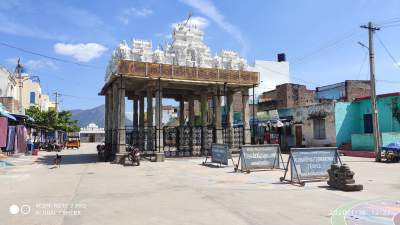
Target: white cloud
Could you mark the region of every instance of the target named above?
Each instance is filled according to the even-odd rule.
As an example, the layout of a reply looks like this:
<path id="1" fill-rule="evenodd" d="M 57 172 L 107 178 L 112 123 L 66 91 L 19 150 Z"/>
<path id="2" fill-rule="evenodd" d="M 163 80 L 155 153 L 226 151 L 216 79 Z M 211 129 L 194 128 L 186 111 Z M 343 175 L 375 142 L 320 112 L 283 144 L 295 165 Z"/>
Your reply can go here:
<path id="1" fill-rule="evenodd" d="M 74 44 L 56 43 L 54 46 L 54 51 L 59 54 L 64 55 L 70 56 L 74 57 L 77 61 L 83 62 L 87 62 L 93 59 L 100 57 L 107 49 L 107 48 L 100 44 L 94 43 L 89 43 L 83 44 L 85 43 Z"/>
<path id="2" fill-rule="evenodd" d="M 247 44 L 242 33 L 241 32 L 237 27 L 227 21 L 224 16 L 223 16 L 212 2 L 208 0 L 181 0 L 181 2 L 195 9 L 210 19 L 214 22 L 220 27 L 224 30 L 229 33 L 238 41 L 242 48 L 242 54 L 245 54 L 247 51 Z"/>
<path id="3" fill-rule="evenodd" d="M 208 20 L 206 18 L 202 17 L 191 17 L 188 22 L 190 24 L 195 25 L 200 28 L 202 29 L 206 28 L 209 24 Z M 187 23 L 186 22 L 186 20 L 176 23 L 174 23 L 171 25 L 173 29 L 177 24 Z"/>
<path id="4" fill-rule="evenodd" d="M 152 14 L 154 12 L 150 9 L 146 8 L 140 8 L 130 7 L 132 8 L 124 9 L 122 12 L 118 17 L 118 18 L 122 23 L 126 25 L 129 24 L 129 21 L 131 17 L 146 17 Z"/>

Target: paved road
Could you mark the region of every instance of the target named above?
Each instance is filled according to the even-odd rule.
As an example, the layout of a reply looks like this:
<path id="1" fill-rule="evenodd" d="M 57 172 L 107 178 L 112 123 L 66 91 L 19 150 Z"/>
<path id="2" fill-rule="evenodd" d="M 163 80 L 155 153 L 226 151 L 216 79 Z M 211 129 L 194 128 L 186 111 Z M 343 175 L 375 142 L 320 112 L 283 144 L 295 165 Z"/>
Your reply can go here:
<path id="1" fill-rule="evenodd" d="M 38 162 L 32 162 L 33 158 L 29 158 L 9 169 L 0 169 L 0 224 L 9 225 L 34 225 L 116 224 L 174 224 L 231 224 L 240 225 L 289 224 L 319 225 L 330 224 L 333 210 L 339 207 L 347 208 L 351 205 L 362 201 L 386 199 L 400 200 L 400 164 L 378 164 L 369 159 L 342 157 L 342 160 L 350 165 L 351 169 L 356 172 L 356 182 L 364 185 L 364 191 L 352 193 L 328 190 L 325 182 L 312 183 L 302 187 L 279 183 L 279 177 L 283 175 L 283 170 L 255 172 L 249 174 L 233 173 L 233 167 L 217 168 L 201 166 L 202 159 L 172 159 L 162 163 L 143 162 L 140 167 L 123 166 L 107 163 L 96 163 L 95 144 L 86 144 L 79 150 L 63 150 L 63 161 L 60 168 L 55 168 L 52 164 L 54 154 L 41 152 Z"/>

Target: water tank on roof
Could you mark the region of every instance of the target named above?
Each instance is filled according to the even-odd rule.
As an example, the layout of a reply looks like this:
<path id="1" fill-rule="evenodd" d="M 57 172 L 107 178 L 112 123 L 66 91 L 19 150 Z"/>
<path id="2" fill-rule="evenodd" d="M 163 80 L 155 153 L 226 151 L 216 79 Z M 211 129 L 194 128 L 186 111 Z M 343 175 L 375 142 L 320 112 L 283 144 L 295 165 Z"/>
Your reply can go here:
<path id="1" fill-rule="evenodd" d="M 278 62 L 282 62 L 286 61 L 286 58 L 285 53 L 279 53 L 278 55 L 277 53 L 277 58 Z"/>

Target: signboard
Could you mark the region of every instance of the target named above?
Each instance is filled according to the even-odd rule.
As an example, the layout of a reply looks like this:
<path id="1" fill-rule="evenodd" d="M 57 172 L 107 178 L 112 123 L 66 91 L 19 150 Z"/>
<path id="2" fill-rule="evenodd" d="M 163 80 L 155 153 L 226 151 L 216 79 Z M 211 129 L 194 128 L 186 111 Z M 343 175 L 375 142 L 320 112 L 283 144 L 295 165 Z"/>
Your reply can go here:
<path id="1" fill-rule="evenodd" d="M 232 157 L 231 156 L 228 145 L 226 144 L 212 144 L 211 153 L 211 162 L 213 163 L 217 163 L 225 165 L 228 165 L 228 159 Z"/>
<path id="2" fill-rule="evenodd" d="M 280 159 L 282 162 L 282 157 L 280 153 L 279 145 L 244 145 L 241 149 L 240 156 L 241 170 L 249 172 L 250 170 L 265 169 L 270 169 L 279 168 L 280 162 L 279 164 Z"/>
<path id="3" fill-rule="evenodd" d="M 317 147 L 315 148 L 295 148 L 291 149 L 291 151 L 288 162 L 290 165 L 291 179 L 289 180 L 292 184 L 293 179 L 297 179 L 298 183 L 304 186 L 304 180 L 308 180 L 310 181 L 328 177 L 327 169 L 330 169 L 331 165 L 339 162 L 342 163 L 338 155 L 337 148 L 333 147 Z M 281 177 L 281 181 L 285 180 L 288 168 L 287 166 L 284 177 Z"/>

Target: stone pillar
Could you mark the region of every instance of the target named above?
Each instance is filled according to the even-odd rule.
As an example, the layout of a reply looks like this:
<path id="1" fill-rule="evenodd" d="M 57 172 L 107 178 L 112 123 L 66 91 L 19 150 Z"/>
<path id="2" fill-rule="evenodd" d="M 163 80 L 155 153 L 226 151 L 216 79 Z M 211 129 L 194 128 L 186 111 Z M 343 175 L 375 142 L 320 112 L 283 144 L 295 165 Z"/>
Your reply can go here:
<path id="1" fill-rule="evenodd" d="M 117 111 L 118 105 L 118 87 L 116 83 L 117 83 L 115 80 L 114 83 L 112 85 L 112 106 L 111 104 L 112 110 L 111 120 L 112 138 L 112 153 L 113 155 L 116 154 L 117 150 L 118 129 L 118 121 L 117 117 L 118 109 Z"/>
<path id="2" fill-rule="evenodd" d="M 133 100 L 133 121 L 132 119 L 133 123 L 133 127 L 136 128 L 138 127 L 138 99 L 135 97 Z"/>
<path id="3" fill-rule="evenodd" d="M 243 143 L 247 145 L 247 144 L 251 144 L 251 133 L 249 121 L 250 119 L 249 114 L 250 116 L 250 111 L 248 102 L 249 98 L 249 90 L 247 89 L 242 89 L 242 114 L 243 132 Z"/>
<path id="4" fill-rule="evenodd" d="M 139 127 L 142 128 L 144 127 L 144 119 L 145 115 L 144 102 L 144 96 L 140 95 L 142 96 L 139 96 L 139 111 L 140 109 L 139 114 Z"/>
<path id="5" fill-rule="evenodd" d="M 195 96 L 191 95 L 189 97 L 189 121 L 188 121 L 190 126 L 194 126 L 195 124 L 195 119 L 194 102 L 194 97 Z"/>
<path id="6" fill-rule="evenodd" d="M 148 85 L 147 90 L 147 133 L 146 131 L 147 139 L 147 145 L 146 149 L 147 151 L 151 151 L 155 150 L 154 147 L 153 136 L 154 132 L 153 121 L 153 87 L 152 85 Z"/>
<path id="7" fill-rule="evenodd" d="M 213 104 L 214 108 L 213 115 L 213 124 L 215 128 L 215 134 L 216 138 L 215 142 L 221 144 L 223 143 L 222 127 L 221 122 L 221 97 L 219 91 L 218 91 L 214 97 L 213 95 Z"/>
<path id="8" fill-rule="evenodd" d="M 233 146 L 233 140 L 234 136 L 233 129 L 234 114 L 233 109 L 233 100 L 234 92 L 232 91 L 228 91 L 227 94 L 227 122 L 226 129 L 227 141 L 231 149 Z"/>
<path id="9" fill-rule="evenodd" d="M 139 145 L 143 150 L 144 148 L 144 122 L 145 114 L 144 101 L 144 97 L 145 96 L 141 95 L 139 97 L 139 126 L 138 133 L 139 141 L 138 139 Z"/>
<path id="10" fill-rule="evenodd" d="M 206 90 L 202 90 L 200 96 L 201 121 L 201 125 L 203 130 L 202 141 L 202 149 L 204 153 L 206 151 L 207 135 L 207 123 L 208 105 L 207 96 L 207 92 Z"/>
<path id="11" fill-rule="evenodd" d="M 119 163 L 124 163 L 123 160 L 124 160 L 127 153 L 126 152 L 126 137 L 125 116 L 125 81 L 123 80 L 117 80 L 116 85 L 118 89 L 117 90 L 117 109 L 116 107 L 117 115 L 117 124 L 118 130 L 116 156 L 116 162 Z"/>
<path id="12" fill-rule="evenodd" d="M 181 97 L 179 103 L 179 126 L 184 126 L 185 120 L 185 115 L 184 100 L 182 96 Z"/>
<path id="13" fill-rule="evenodd" d="M 109 146 L 110 142 L 110 131 L 109 133 L 110 125 L 109 119 L 110 113 L 110 97 L 111 97 L 109 93 L 111 91 L 107 90 L 105 94 L 105 145 L 108 146 Z"/>
<path id="14" fill-rule="evenodd" d="M 158 85 L 156 91 L 156 106 L 155 110 L 156 128 L 156 147 L 157 145 L 156 154 L 156 162 L 163 162 L 165 157 L 164 153 L 163 144 L 163 134 L 162 113 L 162 89 L 160 85 Z"/>
<path id="15" fill-rule="evenodd" d="M 149 127 L 153 126 L 153 86 L 148 86 L 147 91 L 147 126 Z"/>

